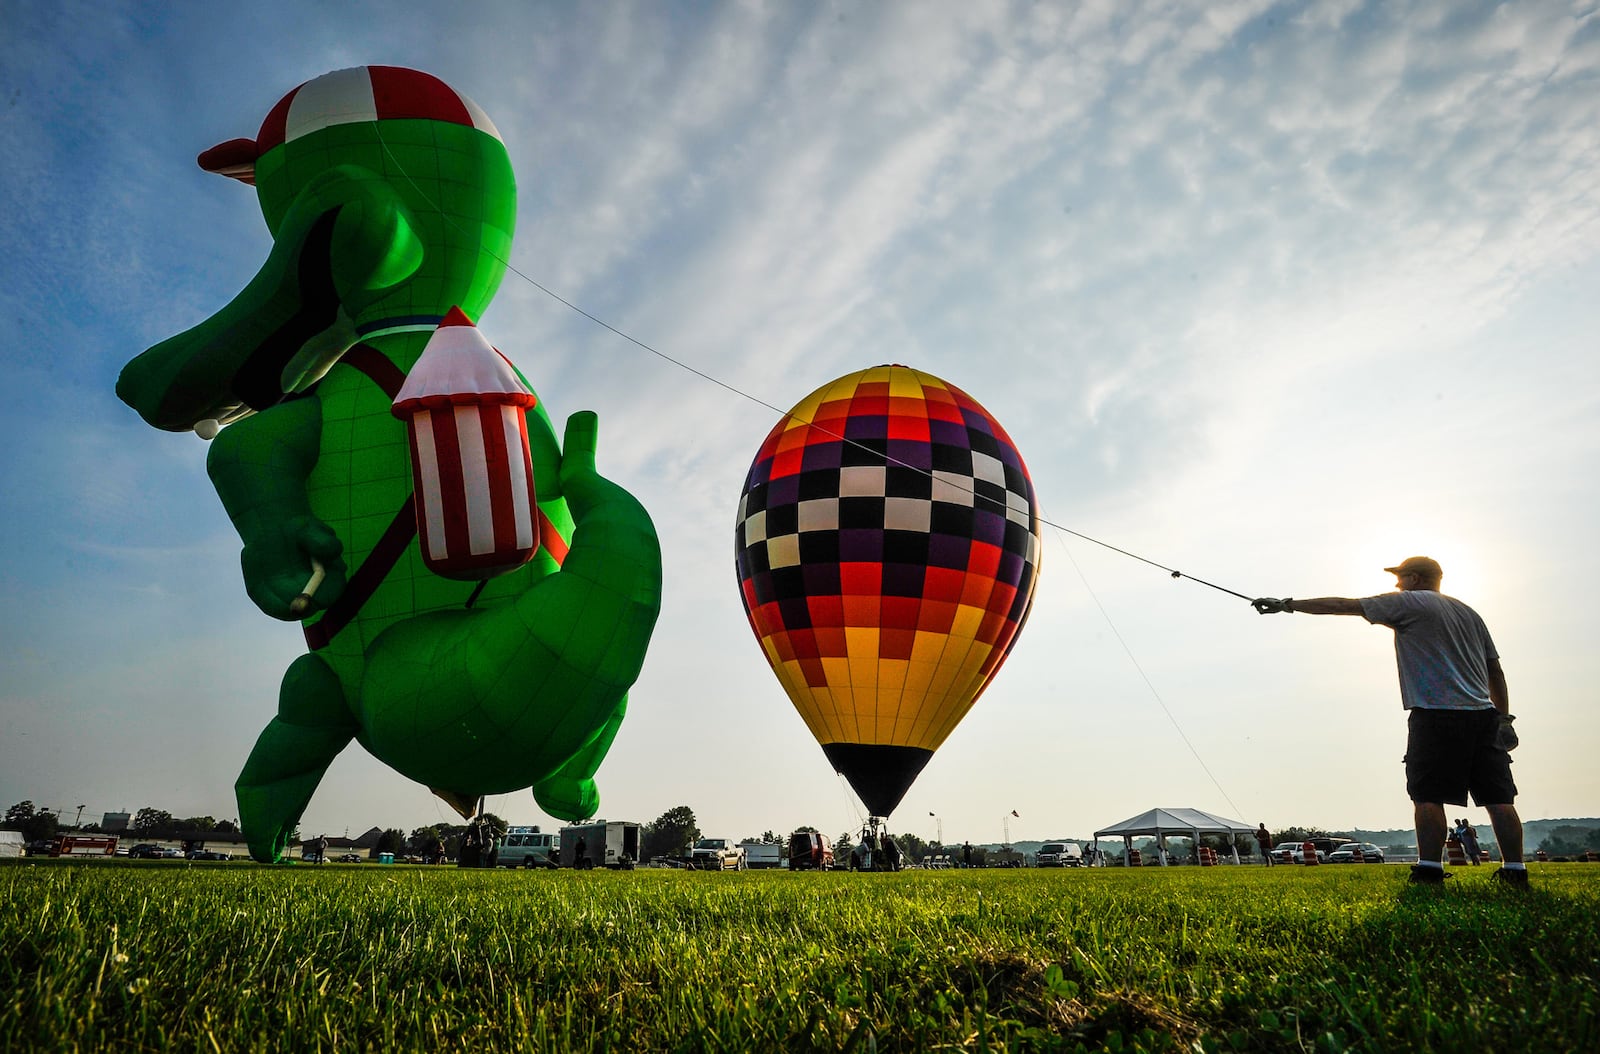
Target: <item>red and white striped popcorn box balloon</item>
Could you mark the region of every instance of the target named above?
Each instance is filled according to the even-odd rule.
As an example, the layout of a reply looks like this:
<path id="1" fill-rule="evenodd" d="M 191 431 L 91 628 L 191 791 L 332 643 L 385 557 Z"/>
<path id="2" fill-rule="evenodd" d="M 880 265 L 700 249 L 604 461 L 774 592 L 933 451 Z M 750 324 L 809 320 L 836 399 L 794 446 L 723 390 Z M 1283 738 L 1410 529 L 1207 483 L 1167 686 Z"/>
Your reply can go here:
<path id="1" fill-rule="evenodd" d="M 392 413 L 408 424 L 420 544 L 425 565 L 433 572 L 452 579 L 481 580 L 511 571 L 531 560 L 541 544 L 525 412 L 537 401 L 505 356 L 491 346 L 458 306 L 438 326 L 393 402 Z"/>

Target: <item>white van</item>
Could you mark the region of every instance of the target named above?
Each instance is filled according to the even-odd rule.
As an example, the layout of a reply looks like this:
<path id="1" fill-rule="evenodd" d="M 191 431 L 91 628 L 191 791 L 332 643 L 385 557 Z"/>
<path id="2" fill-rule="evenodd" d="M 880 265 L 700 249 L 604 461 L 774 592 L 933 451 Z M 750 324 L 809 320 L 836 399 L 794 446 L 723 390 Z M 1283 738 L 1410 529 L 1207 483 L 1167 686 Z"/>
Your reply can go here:
<path id="1" fill-rule="evenodd" d="M 1081 847 L 1077 843 L 1063 842 L 1048 842 L 1041 845 L 1036 858 L 1036 866 L 1041 867 L 1073 867 L 1082 866 L 1083 860 Z"/>
<path id="2" fill-rule="evenodd" d="M 497 863 L 501 867 L 552 868 L 557 867 L 558 847 L 557 834 L 541 832 L 538 826 L 509 826 L 500 846 Z"/>

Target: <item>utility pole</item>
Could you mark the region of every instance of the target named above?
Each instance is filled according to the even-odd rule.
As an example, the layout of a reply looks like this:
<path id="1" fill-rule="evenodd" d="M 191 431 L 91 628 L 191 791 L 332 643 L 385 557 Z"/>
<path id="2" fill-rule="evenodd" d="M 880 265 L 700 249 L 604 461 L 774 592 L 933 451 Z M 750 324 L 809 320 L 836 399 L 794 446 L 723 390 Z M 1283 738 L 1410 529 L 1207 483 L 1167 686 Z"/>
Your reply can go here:
<path id="1" fill-rule="evenodd" d="M 943 844 L 942 827 L 942 819 L 933 812 L 931 810 L 928 815 L 936 820 L 936 835 L 938 847 L 942 848 Z"/>
<path id="2" fill-rule="evenodd" d="M 86 806 L 85 804 L 80 803 L 77 807 L 77 815 L 75 821 L 74 827 L 81 830 L 81 815 Z"/>

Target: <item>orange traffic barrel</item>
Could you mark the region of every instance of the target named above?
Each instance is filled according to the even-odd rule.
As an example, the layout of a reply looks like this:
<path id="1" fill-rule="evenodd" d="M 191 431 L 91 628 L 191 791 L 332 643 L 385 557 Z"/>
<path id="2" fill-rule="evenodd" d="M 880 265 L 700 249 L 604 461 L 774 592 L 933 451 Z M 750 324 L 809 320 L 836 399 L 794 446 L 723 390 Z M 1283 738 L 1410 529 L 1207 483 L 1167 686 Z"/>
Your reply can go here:
<path id="1" fill-rule="evenodd" d="M 1315 844 L 1310 841 L 1304 841 L 1301 848 L 1302 863 L 1309 866 L 1314 866 L 1320 863 L 1317 853 Z"/>
<path id="2" fill-rule="evenodd" d="M 1452 835 L 1446 839 L 1446 851 L 1449 864 L 1453 866 L 1464 866 L 1467 862 L 1463 847 L 1459 839 Z"/>

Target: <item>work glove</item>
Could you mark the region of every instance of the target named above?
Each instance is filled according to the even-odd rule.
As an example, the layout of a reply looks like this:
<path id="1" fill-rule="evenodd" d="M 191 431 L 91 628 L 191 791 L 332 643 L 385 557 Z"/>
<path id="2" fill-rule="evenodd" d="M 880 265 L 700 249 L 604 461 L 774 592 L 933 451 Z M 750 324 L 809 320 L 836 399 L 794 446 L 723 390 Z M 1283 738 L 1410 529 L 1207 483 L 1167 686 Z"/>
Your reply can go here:
<path id="1" fill-rule="evenodd" d="M 1508 752 L 1515 749 L 1519 744 L 1519 738 L 1513 727 L 1513 723 L 1515 719 L 1513 715 L 1504 714 L 1499 716 L 1493 742 L 1494 747 Z"/>
<path id="2" fill-rule="evenodd" d="M 1283 613 L 1287 610 L 1286 605 L 1291 602 L 1292 598 L 1279 599 L 1269 598 L 1259 598 L 1251 602 L 1253 606 L 1259 614 Z"/>

